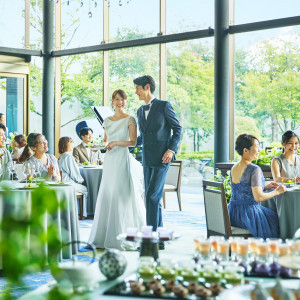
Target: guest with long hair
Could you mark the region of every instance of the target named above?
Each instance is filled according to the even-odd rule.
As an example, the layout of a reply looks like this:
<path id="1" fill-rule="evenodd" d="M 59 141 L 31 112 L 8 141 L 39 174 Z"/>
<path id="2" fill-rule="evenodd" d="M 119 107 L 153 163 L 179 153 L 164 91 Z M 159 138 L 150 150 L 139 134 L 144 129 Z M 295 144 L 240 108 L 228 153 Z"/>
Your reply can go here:
<path id="1" fill-rule="evenodd" d="M 82 184 L 84 180 L 80 173 L 78 166 L 75 161 L 75 159 L 72 154 L 74 147 L 74 142 L 71 137 L 64 136 L 60 138 L 58 148 L 59 146 L 59 152 L 61 155 L 58 161 L 59 167 L 62 173 L 62 181 L 66 183 L 72 183 L 75 187 L 75 191 L 83 194 L 83 216 L 87 218 L 87 209 L 86 209 L 88 190 L 87 192 L 87 187 Z"/>
<path id="2" fill-rule="evenodd" d="M 60 181 L 60 174 L 57 160 L 55 156 L 51 154 L 46 153 L 48 150 L 48 143 L 44 135 L 37 133 L 30 133 L 27 139 L 27 144 L 24 149 L 19 159 L 20 162 L 25 162 L 27 161 L 35 165 L 36 169 L 39 169 L 41 176 L 48 180 Z M 32 154 L 33 151 L 33 156 Z"/>
<path id="3" fill-rule="evenodd" d="M 18 161 L 26 145 L 26 139 L 25 135 L 21 134 L 15 136 L 14 141 L 12 144 L 13 151 L 12 154 L 12 159 L 16 161 Z"/>
<path id="4" fill-rule="evenodd" d="M 299 146 L 299 138 L 295 132 L 288 130 L 282 136 L 281 143 L 283 147 L 283 151 L 282 154 L 272 160 L 271 166 L 272 176 L 276 182 L 286 182 L 295 178 L 297 182 L 300 182 L 300 159 L 297 154 Z"/>

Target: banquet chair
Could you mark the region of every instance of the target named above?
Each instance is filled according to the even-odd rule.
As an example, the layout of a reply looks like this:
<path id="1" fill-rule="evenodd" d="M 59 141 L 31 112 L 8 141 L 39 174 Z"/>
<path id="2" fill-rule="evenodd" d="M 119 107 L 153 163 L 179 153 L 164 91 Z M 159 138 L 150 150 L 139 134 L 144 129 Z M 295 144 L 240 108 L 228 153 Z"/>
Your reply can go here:
<path id="1" fill-rule="evenodd" d="M 178 203 L 180 212 L 182 210 L 181 205 L 181 196 L 180 191 L 181 181 L 182 165 L 182 161 L 176 160 L 175 160 L 171 162 L 166 178 L 163 191 L 163 204 L 165 209 L 166 207 L 166 198 L 165 193 L 170 192 L 176 192 L 177 194 Z"/>
<path id="2" fill-rule="evenodd" d="M 83 220 L 84 219 L 83 216 L 83 194 L 79 192 L 76 192 L 76 199 L 78 200 L 79 204 L 79 220 Z"/>
<path id="3" fill-rule="evenodd" d="M 211 181 L 203 180 L 203 186 L 204 202 L 206 219 L 207 231 L 207 237 L 214 235 L 219 235 L 229 239 L 230 236 L 237 237 L 246 237 L 244 238 L 252 237 L 251 233 L 247 229 L 236 227 L 231 226 L 230 221 L 224 186 L 222 182 Z"/>

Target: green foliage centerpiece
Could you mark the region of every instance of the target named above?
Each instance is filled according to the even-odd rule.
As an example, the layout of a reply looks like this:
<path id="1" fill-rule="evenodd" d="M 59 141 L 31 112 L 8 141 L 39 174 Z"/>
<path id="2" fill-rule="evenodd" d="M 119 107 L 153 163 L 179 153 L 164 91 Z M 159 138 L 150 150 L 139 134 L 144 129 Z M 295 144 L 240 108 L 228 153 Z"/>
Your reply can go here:
<path id="1" fill-rule="evenodd" d="M 57 264 L 57 255 L 61 247 L 61 243 L 57 219 L 57 212 L 60 206 L 54 191 L 46 187 L 45 183 L 41 183 L 38 187 L 31 192 L 31 200 L 26 197 L 20 197 L 19 191 L 13 190 L 8 186 L 2 185 L 0 194 L 3 202 L 3 214 L 1 222 L 0 253 L 0 257 L 2 260 L 3 272 L 9 283 L 3 295 L 3 299 L 13 299 L 12 290 L 12 285 L 23 285 L 22 276 L 29 273 L 43 271 L 48 264 Z"/>

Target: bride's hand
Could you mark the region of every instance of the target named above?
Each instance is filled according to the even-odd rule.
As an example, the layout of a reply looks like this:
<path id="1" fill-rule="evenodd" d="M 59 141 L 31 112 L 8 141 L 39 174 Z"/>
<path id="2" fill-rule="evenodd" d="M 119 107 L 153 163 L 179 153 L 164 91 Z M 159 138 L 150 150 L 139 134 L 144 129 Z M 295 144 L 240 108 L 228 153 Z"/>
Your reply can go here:
<path id="1" fill-rule="evenodd" d="M 112 150 L 116 145 L 117 147 L 117 142 L 113 141 L 109 143 L 104 149 L 104 150 L 108 150 L 108 151 Z"/>

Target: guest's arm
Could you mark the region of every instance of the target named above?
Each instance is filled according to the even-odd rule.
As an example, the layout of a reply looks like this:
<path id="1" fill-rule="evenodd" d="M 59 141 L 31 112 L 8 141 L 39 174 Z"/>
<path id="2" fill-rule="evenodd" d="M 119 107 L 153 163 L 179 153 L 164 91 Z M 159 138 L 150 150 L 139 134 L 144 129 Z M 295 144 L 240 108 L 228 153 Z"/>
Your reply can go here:
<path id="1" fill-rule="evenodd" d="M 74 157 L 73 157 L 70 155 L 69 154 L 66 158 L 66 162 L 65 162 L 68 168 L 68 173 L 70 177 L 74 182 L 82 184 L 84 180 L 81 175 L 78 166 L 75 161 Z"/>
<path id="2" fill-rule="evenodd" d="M 252 191 L 255 201 L 260 202 L 267 200 L 284 193 L 286 192 L 286 190 L 285 186 L 276 184 L 277 183 L 271 183 L 263 187 L 261 183 L 263 174 L 260 168 L 257 168 L 252 175 L 251 180 L 251 185 Z M 277 188 L 273 191 L 266 193 L 263 192 L 263 188 L 268 189 L 274 188 L 276 187 Z"/>

